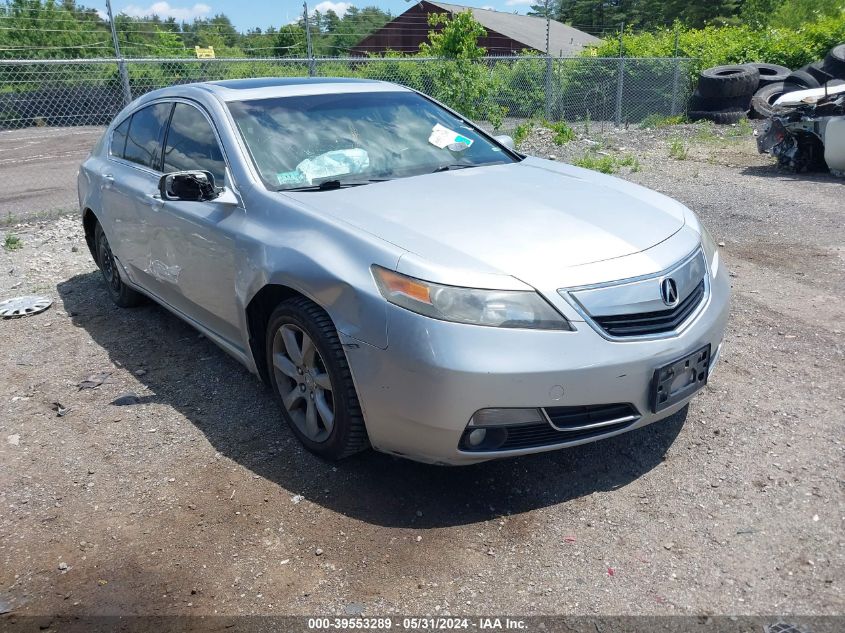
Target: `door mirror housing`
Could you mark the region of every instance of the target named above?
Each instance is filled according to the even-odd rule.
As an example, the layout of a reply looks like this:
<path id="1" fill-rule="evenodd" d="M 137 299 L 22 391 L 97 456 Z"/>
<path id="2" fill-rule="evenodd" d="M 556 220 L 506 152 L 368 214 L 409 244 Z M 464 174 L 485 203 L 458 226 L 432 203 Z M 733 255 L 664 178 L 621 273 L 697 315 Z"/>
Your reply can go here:
<path id="1" fill-rule="evenodd" d="M 494 137 L 494 139 L 509 149 L 515 151 L 515 144 L 514 140 L 511 136 L 507 135 L 498 135 Z"/>
<path id="2" fill-rule="evenodd" d="M 184 171 L 168 173 L 161 177 L 159 184 L 159 190 L 162 200 L 201 201 L 213 200 L 218 197 L 219 192 L 215 185 L 213 174 L 207 171 L 195 170 L 197 171 Z"/>

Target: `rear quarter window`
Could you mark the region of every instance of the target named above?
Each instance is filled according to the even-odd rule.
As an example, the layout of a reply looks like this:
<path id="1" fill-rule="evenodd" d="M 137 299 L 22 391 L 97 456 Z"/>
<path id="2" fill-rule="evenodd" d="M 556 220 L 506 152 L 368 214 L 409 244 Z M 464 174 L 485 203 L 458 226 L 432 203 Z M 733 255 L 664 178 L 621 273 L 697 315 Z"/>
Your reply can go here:
<path id="1" fill-rule="evenodd" d="M 131 117 L 126 119 L 115 128 L 112 133 L 109 152 L 111 156 L 123 158 L 127 134 Z"/>

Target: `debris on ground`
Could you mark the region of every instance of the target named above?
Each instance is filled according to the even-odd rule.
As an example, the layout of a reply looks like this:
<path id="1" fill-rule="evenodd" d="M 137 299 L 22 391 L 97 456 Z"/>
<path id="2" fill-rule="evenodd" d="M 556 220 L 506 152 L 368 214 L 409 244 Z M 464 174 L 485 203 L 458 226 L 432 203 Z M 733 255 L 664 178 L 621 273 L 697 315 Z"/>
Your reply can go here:
<path id="1" fill-rule="evenodd" d="M 100 386 L 106 382 L 112 374 L 112 372 L 102 372 L 90 375 L 89 377 L 79 383 L 78 386 L 79 390 L 90 389 L 94 389 Z"/>

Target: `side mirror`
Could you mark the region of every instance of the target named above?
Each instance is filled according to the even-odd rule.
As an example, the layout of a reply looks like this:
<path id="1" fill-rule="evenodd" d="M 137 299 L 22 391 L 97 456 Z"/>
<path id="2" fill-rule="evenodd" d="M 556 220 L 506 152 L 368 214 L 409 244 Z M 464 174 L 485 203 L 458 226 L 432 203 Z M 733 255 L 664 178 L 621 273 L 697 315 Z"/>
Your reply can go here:
<path id="1" fill-rule="evenodd" d="M 159 182 L 159 190 L 162 200 L 203 201 L 214 200 L 220 194 L 215 186 L 213 175 L 207 171 L 182 171 L 169 173 L 162 176 Z"/>
<path id="2" fill-rule="evenodd" d="M 514 140 L 511 136 L 507 135 L 498 135 L 494 137 L 494 139 L 509 149 L 515 151 L 515 144 Z"/>

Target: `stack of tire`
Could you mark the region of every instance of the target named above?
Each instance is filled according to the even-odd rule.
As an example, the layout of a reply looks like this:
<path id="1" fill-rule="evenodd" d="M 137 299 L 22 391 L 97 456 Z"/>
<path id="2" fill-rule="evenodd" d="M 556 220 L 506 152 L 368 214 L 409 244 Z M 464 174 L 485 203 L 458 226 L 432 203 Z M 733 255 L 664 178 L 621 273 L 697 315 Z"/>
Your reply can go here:
<path id="1" fill-rule="evenodd" d="M 836 85 L 845 81 L 845 44 L 841 44 L 830 50 L 825 59 L 808 65 L 794 71 L 780 65 L 758 63 L 718 66 L 704 70 L 700 73 L 698 85 L 689 102 L 688 117 L 692 120 L 709 120 L 719 124 L 733 124 L 750 114 L 759 118 L 769 118 L 774 112 L 773 104 L 781 95 L 792 91 Z"/>
<path id="2" fill-rule="evenodd" d="M 813 62 L 791 73 L 781 82 L 775 82 L 765 86 L 761 86 L 752 98 L 751 107 L 751 115 L 761 118 L 767 118 L 775 114 L 774 102 L 782 95 L 792 91 L 819 88 L 824 86 L 831 87 L 845 83 L 845 44 L 840 44 L 829 51 L 824 60 Z"/>
<path id="3" fill-rule="evenodd" d="M 688 116 L 692 121 L 709 120 L 719 124 L 733 124 L 746 117 L 751 105 L 752 98 L 761 87 L 784 82 L 791 72 L 788 68 L 770 64 L 755 63 L 751 64 L 717 66 L 703 70 L 700 74 L 698 85 L 689 102 Z"/>

